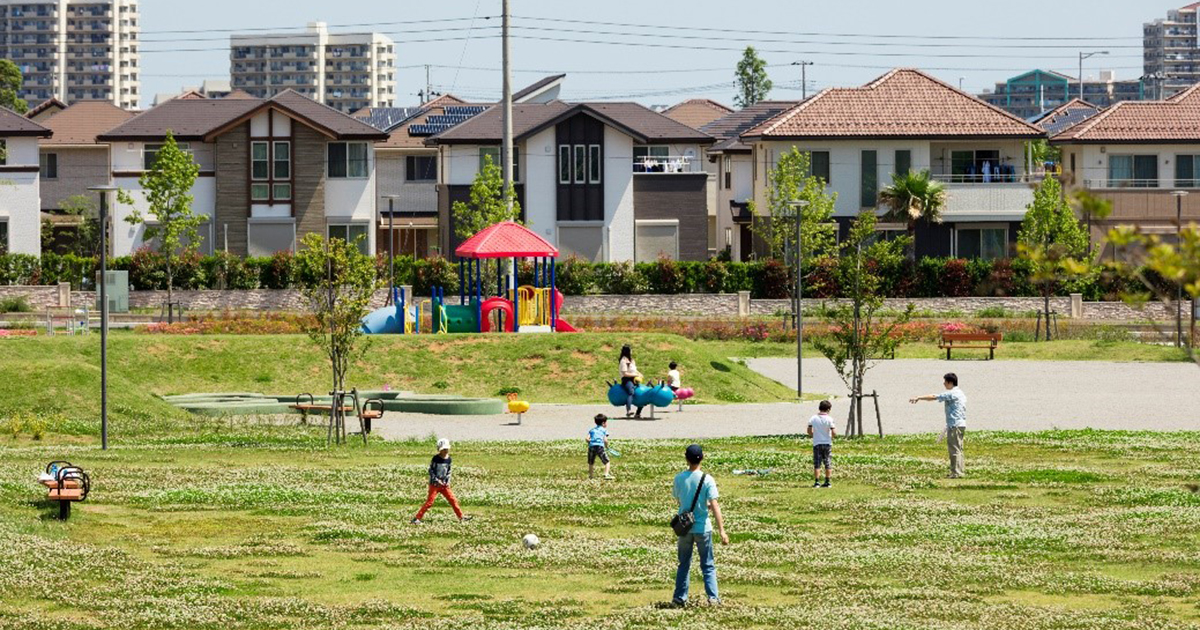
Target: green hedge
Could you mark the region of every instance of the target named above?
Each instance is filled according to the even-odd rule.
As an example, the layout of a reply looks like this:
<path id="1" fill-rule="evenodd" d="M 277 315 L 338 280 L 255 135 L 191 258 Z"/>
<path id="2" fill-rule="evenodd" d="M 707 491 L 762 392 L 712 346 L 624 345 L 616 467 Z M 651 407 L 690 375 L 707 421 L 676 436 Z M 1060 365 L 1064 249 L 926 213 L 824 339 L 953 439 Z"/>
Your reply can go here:
<path id="1" fill-rule="evenodd" d="M 789 270 L 778 261 L 752 262 L 682 262 L 663 259 L 652 263 L 588 263 L 572 257 L 557 264 L 556 285 L 567 295 L 600 294 L 630 295 L 641 294 L 730 293 L 749 290 L 755 298 L 780 299 L 789 297 Z M 915 263 L 905 261 L 881 271 L 887 296 L 893 297 L 1037 296 L 1027 261 L 1018 259 L 990 261 L 924 257 Z M 176 289 L 281 289 L 291 287 L 295 281 L 319 272 L 299 268 L 292 254 L 284 252 L 271 257 L 243 258 L 223 253 L 207 256 L 192 256 L 179 261 L 174 271 Z M 69 281 L 75 289 L 91 287 L 97 263 L 93 258 L 47 253 L 40 258 L 18 254 L 0 255 L 0 285 L 49 285 Z M 449 296 L 458 292 L 458 265 L 442 258 L 418 260 L 402 255 L 395 258 L 397 284 L 412 285 L 417 295 L 429 295 L 431 287 L 442 286 Z M 166 289 L 165 261 L 155 252 L 143 249 L 130 256 L 109 259 L 109 269 L 129 271 L 134 290 Z M 1114 299 L 1120 292 L 1141 288 L 1098 272 L 1068 282 L 1057 288 L 1058 294 L 1082 293 L 1086 300 Z M 810 261 L 805 270 L 805 297 L 830 298 L 840 295 L 831 260 Z M 533 283 L 533 265 L 523 263 L 519 270 L 521 284 Z M 385 255 L 376 259 L 380 280 L 386 280 L 389 266 Z"/>

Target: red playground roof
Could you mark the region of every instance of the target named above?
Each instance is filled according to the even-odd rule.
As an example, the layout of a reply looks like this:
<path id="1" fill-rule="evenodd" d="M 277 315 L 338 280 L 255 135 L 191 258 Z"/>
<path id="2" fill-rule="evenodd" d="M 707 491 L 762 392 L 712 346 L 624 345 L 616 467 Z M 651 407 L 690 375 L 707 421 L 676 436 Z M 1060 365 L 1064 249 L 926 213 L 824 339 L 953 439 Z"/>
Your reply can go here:
<path id="1" fill-rule="evenodd" d="M 457 248 L 455 253 L 459 258 L 478 259 L 540 257 L 557 257 L 559 253 L 557 249 L 533 231 L 515 222 L 509 221 L 493 225 L 477 233 Z"/>

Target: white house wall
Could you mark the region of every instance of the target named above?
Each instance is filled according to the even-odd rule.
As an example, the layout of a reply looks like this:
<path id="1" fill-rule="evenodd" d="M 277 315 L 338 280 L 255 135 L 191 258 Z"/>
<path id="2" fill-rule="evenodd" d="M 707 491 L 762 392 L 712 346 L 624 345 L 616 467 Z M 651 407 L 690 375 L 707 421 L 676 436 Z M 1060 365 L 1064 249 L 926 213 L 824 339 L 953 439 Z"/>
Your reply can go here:
<path id="1" fill-rule="evenodd" d="M 1158 188 L 1170 190 L 1175 188 L 1175 163 L 1177 155 L 1200 155 L 1200 144 L 1161 144 L 1153 145 L 1113 144 L 1111 145 L 1071 145 L 1063 147 L 1064 172 L 1069 174 L 1072 154 L 1076 156 L 1076 181 L 1087 188 L 1100 189 L 1109 188 L 1108 179 L 1109 158 L 1114 155 L 1156 155 L 1158 164 Z"/>
<path id="2" fill-rule="evenodd" d="M 376 218 L 376 169 L 374 147 L 368 144 L 368 178 L 327 178 L 325 185 L 325 213 L 328 224 L 343 223 L 367 223 L 373 225 Z M 368 251 L 375 252 L 376 229 L 367 229 L 368 239 Z"/>
<path id="3" fill-rule="evenodd" d="M 40 178 L 38 172 L 0 172 L 0 221 L 7 221 L 9 234 L 8 251 L 12 253 L 39 256 L 41 251 L 40 230 Z M 15 137 L 6 139 L 6 167 L 37 167 L 39 163 L 39 139 L 28 137 Z"/>
<path id="4" fill-rule="evenodd" d="M 527 139 L 521 154 L 524 183 L 524 209 L 527 226 L 551 243 L 558 244 L 557 221 L 557 174 L 556 129 L 552 126 Z"/>
<path id="5" fill-rule="evenodd" d="M 153 219 L 144 195 L 136 177 L 116 177 L 113 182 L 117 187 L 129 193 L 135 202 L 132 206 L 120 203 L 115 196 L 110 200 L 112 211 L 112 255 L 117 256 L 131 255 L 145 244 L 143 224 L 134 225 L 127 222 L 127 218 L 133 214 L 135 210 L 140 211 L 144 218 Z M 190 192 L 193 197 L 192 212 L 209 217 L 209 221 L 199 229 L 214 238 L 213 249 L 220 249 L 219 237 L 212 234 L 216 203 L 216 179 L 212 177 L 198 177 Z"/>

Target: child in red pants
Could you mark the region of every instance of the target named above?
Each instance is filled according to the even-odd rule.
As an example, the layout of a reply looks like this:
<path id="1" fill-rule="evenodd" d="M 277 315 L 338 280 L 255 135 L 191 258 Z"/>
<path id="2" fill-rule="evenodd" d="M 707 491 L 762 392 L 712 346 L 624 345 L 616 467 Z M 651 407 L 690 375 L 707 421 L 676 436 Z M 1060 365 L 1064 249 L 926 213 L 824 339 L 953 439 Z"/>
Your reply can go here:
<path id="1" fill-rule="evenodd" d="M 432 458 L 429 470 L 429 484 L 427 500 L 412 520 L 412 524 L 421 524 L 424 516 L 434 503 L 438 494 L 443 495 L 447 500 L 460 521 L 469 521 L 472 517 L 464 515 L 456 498 L 450 488 L 451 473 L 450 440 L 442 438 L 437 442 L 438 453 Z"/>

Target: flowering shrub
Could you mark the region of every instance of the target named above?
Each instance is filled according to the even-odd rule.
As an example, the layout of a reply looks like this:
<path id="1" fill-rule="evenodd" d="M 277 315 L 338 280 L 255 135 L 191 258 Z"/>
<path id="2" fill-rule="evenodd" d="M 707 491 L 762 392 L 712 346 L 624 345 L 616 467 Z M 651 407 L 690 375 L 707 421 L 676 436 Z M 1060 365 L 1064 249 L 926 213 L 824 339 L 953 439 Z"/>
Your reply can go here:
<path id="1" fill-rule="evenodd" d="M 136 332 L 144 334 L 187 335 L 253 335 L 276 334 L 303 334 L 307 322 L 311 321 L 311 315 L 277 314 L 267 314 L 255 316 L 226 313 L 216 316 L 208 316 L 197 318 L 187 322 L 165 323 L 155 323 L 135 328 Z"/>
<path id="2" fill-rule="evenodd" d="M 275 253 L 262 268 L 260 276 L 260 284 L 263 288 L 272 289 L 285 289 L 291 286 L 293 279 L 294 257 L 292 253 L 287 251 L 281 251 Z"/>
<path id="3" fill-rule="evenodd" d="M 33 337 L 37 336 L 37 331 L 32 329 L 0 329 L 0 338 L 13 337 Z"/>

